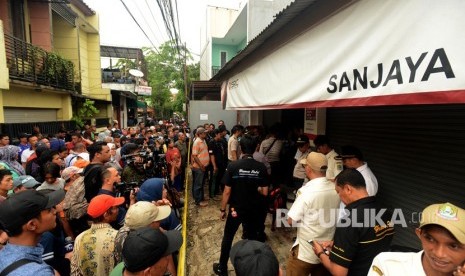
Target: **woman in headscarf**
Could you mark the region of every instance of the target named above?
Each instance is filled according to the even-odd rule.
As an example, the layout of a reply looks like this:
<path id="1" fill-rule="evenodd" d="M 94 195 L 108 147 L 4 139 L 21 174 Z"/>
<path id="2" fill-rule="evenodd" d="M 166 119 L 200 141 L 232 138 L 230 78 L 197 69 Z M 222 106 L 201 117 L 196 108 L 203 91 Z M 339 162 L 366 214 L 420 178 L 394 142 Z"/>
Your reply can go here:
<path id="1" fill-rule="evenodd" d="M 137 201 L 162 202 L 167 202 L 167 191 L 165 187 L 164 188 L 165 179 L 161 178 L 150 178 L 145 181 L 141 186 L 139 190 L 136 195 Z M 172 207 L 171 209 L 171 213 L 168 217 L 161 221 L 160 227 L 166 230 L 177 230 L 182 231 L 182 226 L 178 218 L 175 213 Z"/>
<path id="2" fill-rule="evenodd" d="M 9 146 L 0 147 L 0 165 L 3 165 L 4 168 L 9 170 L 11 171 L 13 175 L 13 179 L 17 178 L 21 175 L 25 175 L 25 171 L 21 164 L 17 161 L 19 151 L 20 151 L 19 147 L 12 145 L 7 145 Z"/>

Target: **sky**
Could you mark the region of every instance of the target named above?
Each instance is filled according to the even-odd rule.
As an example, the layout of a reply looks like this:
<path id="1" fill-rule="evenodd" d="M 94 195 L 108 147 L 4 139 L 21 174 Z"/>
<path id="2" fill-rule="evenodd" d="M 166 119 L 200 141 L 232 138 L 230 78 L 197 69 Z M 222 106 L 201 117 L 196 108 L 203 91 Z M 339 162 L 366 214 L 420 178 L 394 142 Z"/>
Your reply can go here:
<path id="1" fill-rule="evenodd" d="M 160 10 L 156 0 L 123 0 L 129 10 L 150 39 L 148 39 L 134 21 L 120 0 L 83 0 L 87 5 L 99 14 L 100 24 L 100 45 L 131 47 L 137 48 L 157 46 L 168 40 L 167 32 L 161 16 Z M 199 60 L 200 48 L 200 32 L 201 26 L 205 21 L 206 5 L 221 6 L 225 6 L 238 5 L 238 0 L 172 0 L 173 6 L 176 2 L 179 17 L 180 35 L 182 43 L 186 43 L 187 47 L 191 52 L 195 60 Z"/>

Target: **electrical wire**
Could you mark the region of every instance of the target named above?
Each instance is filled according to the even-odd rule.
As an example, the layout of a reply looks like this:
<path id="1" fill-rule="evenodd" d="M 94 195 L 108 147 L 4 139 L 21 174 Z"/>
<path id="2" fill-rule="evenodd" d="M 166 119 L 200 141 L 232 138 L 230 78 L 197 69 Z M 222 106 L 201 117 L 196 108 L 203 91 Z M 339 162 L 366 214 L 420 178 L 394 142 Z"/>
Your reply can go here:
<path id="1" fill-rule="evenodd" d="M 157 47 L 155 47 L 154 43 L 152 41 L 148 36 L 146 33 L 137 21 L 131 12 L 126 5 L 123 0 L 120 0 L 123 5 L 128 13 L 129 13 L 132 18 L 139 28 L 143 33 L 145 36 L 149 41 L 157 53 L 160 54 L 158 51 Z"/>
<path id="2" fill-rule="evenodd" d="M 134 4 L 138 11 L 141 15 L 146 25 L 149 29 L 154 38 L 157 43 L 157 45 L 161 45 L 161 44 L 158 40 L 155 34 L 155 33 L 151 27 L 151 24 L 149 24 L 146 18 L 137 3 L 137 1 L 134 1 Z"/>
<path id="3" fill-rule="evenodd" d="M 153 19 L 156 26 L 159 32 L 162 36 L 163 38 L 163 33 L 160 28 L 155 16 L 153 12 L 151 7 L 150 6 L 148 1 L 146 0 L 145 1 L 145 2 Z"/>

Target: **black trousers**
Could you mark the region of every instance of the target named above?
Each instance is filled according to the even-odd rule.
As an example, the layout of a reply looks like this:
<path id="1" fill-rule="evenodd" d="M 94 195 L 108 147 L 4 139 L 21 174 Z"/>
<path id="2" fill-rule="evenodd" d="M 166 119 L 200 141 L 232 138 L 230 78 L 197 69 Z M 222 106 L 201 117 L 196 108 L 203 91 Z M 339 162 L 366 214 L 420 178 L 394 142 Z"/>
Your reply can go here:
<path id="1" fill-rule="evenodd" d="M 231 210 L 229 210 L 225 225 L 223 237 L 221 246 L 220 261 L 220 268 L 225 271 L 227 270 L 227 263 L 229 258 L 229 254 L 231 249 L 233 240 L 239 226 L 242 224 L 245 237 L 244 238 L 251 240 L 259 240 L 259 235 L 261 219 L 260 218 L 260 212 L 249 211 L 241 213 L 238 212 L 237 217 L 232 217 Z"/>

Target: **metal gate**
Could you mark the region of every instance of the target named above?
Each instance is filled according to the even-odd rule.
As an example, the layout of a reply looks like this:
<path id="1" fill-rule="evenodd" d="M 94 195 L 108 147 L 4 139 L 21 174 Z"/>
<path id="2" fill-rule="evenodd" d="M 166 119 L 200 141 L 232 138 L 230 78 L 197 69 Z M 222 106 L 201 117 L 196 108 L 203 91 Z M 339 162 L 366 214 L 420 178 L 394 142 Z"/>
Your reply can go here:
<path id="1" fill-rule="evenodd" d="M 450 202 L 464 208 L 465 204 L 465 105 L 418 105 L 414 106 L 387 106 L 327 109 L 327 133 L 336 149 L 342 145 L 351 144 L 360 148 L 367 162 L 379 181 L 378 197 L 383 205 L 392 208 L 401 208 L 409 227 L 405 228 L 397 227 L 393 244 L 412 247 L 420 248 L 420 244 L 414 233 L 418 220 L 418 212 L 431 203 Z"/>

